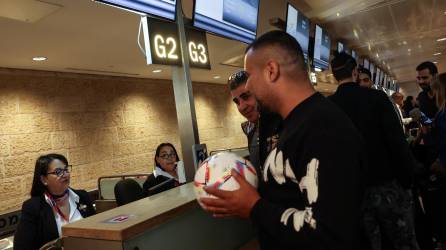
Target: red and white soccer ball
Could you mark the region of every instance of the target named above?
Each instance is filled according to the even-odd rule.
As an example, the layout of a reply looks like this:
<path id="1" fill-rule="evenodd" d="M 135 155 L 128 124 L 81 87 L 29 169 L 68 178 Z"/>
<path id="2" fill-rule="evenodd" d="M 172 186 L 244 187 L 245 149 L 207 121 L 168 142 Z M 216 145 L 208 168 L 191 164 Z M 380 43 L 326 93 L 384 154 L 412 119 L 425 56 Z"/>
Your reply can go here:
<path id="1" fill-rule="evenodd" d="M 212 187 L 223 190 L 230 191 L 237 190 L 240 186 L 231 174 L 232 169 L 236 170 L 240 175 L 246 179 L 248 183 L 257 188 L 258 184 L 258 180 L 255 168 L 252 165 L 249 161 L 242 158 L 233 153 L 226 152 L 222 152 L 209 157 L 202 163 L 195 174 L 194 184 L 194 188 L 197 200 L 201 198 L 214 198 L 202 189 L 206 186 Z"/>

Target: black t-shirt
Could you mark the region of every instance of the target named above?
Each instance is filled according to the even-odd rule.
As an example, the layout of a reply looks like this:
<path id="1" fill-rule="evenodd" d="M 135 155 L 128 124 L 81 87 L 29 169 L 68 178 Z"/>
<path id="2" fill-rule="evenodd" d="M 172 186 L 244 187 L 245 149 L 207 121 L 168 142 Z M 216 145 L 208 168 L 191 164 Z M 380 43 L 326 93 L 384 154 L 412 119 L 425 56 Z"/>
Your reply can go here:
<path id="1" fill-rule="evenodd" d="M 269 155 L 259 176 L 263 181 L 259 182 L 261 199 L 255 205 L 251 213 L 251 218 L 258 232 L 260 244 L 263 250 L 296 249 L 310 249 L 314 250 L 325 249 L 347 250 L 358 249 L 359 214 L 362 190 L 361 185 L 361 172 L 363 160 L 363 144 L 359 134 L 345 114 L 320 94 L 316 93 L 299 104 L 288 116 L 283 122 L 277 146 Z"/>
<path id="2" fill-rule="evenodd" d="M 421 112 L 423 112 L 428 118 L 433 119 L 436 115 L 438 111 L 438 107 L 437 109 L 435 98 L 430 98 L 428 93 L 427 91 L 423 91 L 421 92 L 420 92 L 417 99 L 418 99 L 419 104 Z"/>

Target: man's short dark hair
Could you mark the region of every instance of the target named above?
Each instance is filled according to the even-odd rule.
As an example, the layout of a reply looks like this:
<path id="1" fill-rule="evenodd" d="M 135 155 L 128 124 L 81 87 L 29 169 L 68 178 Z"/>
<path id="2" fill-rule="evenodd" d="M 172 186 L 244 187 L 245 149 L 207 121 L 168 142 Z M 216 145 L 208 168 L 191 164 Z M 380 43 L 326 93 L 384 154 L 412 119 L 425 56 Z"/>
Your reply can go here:
<path id="1" fill-rule="evenodd" d="M 416 71 L 420 71 L 425 69 L 429 69 L 430 74 L 433 76 L 437 75 L 438 74 L 438 70 L 435 64 L 429 61 L 427 61 L 422 63 L 417 66 Z"/>
<path id="2" fill-rule="evenodd" d="M 359 66 L 359 70 L 358 68 L 360 74 L 364 74 L 368 75 L 369 79 L 372 80 L 371 72 L 366 68 L 362 66 L 360 68 Z"/>
<path id="3" fill-rule="evenodd" d="M 331 63 L 332 72 L 337 81 L 341 81 L 348 78 L 351 78 L 353 70 L 355 69 L 357 65 L 355 59 L 351 56 L 344 52 L 343 52 L 336 54 Z"/>
<path id="4" fill-rule="evenodd" d="M 237 89 L 240 85 L 245 84 L 248 78 L 248 74 L 246 71 L 242 70 L 232 74 L 229 78 L 227 83 L 231 91 Z"/>
<path id="5" fill-rule="evenodd" d="M 277 30 L 273 30 L 275 31 L 270 31 L 262 35 L 249 45 L 245 52 L 246 54 L 250 50 L 254 51 L 268 46 L 275 46 L 279 47 L 283 50 L 289 55 L 290 55 L 293 62 L 299 65 L 299 67 L 304 71 L 308 71 L 306 66 L 302 48 L 298 42 L 294 37 L 283 31 Z"/>

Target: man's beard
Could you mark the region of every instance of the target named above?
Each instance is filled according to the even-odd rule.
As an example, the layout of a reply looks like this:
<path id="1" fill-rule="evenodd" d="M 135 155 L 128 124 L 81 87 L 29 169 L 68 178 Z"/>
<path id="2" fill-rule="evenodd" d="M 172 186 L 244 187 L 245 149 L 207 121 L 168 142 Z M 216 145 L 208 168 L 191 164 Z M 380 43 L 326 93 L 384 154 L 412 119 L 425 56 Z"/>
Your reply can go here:
<path id="1" fill-rule="evenodd" d="M 259 99 L 256 98 L 257 104 L 257 111 L 260 113 L 271 113 L 272 111 L 262 103 Z"/>

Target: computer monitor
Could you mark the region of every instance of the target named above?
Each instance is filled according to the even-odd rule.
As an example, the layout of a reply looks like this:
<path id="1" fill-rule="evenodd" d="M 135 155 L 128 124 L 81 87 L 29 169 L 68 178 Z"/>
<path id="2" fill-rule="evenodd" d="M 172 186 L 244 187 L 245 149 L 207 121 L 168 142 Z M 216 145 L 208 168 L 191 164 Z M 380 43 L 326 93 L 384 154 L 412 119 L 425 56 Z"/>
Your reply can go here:
<path id="1" fill-rule="evenodd" d="M 328 33 L 322 28 L 318 25 L 316 25 L 315 30 L 315 40 L 313 58 L 313 66 L 317 69 L 321 69 L 321 70 L 330 68 L 329 67 L 329 61 L 330 53 L 331 41 Z"/>
<path id="2" fill-rule="evenodd" d="M 259 0 L 195 0 L 194 4 L 193 21 L 193 25 L 196 27 L 221 36 L 247 43 L 251 43 L 256 37 L 259 6 Z"/>
<path id="3" fill-rule="evenodd" d="M 159 17 L 173 21 L 176 20 L 176 0 L 95 0 L 95 1 L 121 8 L 127 10 L 137 12 L 143 14 L 153 15 L 154 16 Z"/>
<path id="4" fill-rule="evenodd" d="M 303 15 L 300 11 L 288 3 L 287 12 L 286 28 L 286 32 L 292 36 L 297 40 L 301 47 L 303 51 L 305 59 L 306 61 L 308 58 L 310 27 L 310 22 L 308 18 Z"/>
<path id="5" fill-rule="evenodd" d="M 340 53 L 344 51 L 344 44 L 341 42 L 337 42 L 337 52 Z"/>
<path id="6" fill-rule="evenodd" d="M 364 58 L 364 60 L 363 67 L 367 69 L 369 69 L 370 68 L 369 61 L 367 58 Z"/>
<path id="7" fill-rule="evenodd" d="M 380 85 L 380 79 L 381 71 L 379 67 L 377 67 L 376 70 L 376 74 L 374 82 L 376 85 Z"/>
<path id="8" fill-rule="evenodd" d="M 193 145 L 192 146 L 193 155 L 194 165 L 195 169 L 199 169 L 198 168 L 204 160 L 208 157 L 208 153 L 206 144 L 195 144 Z"/>

